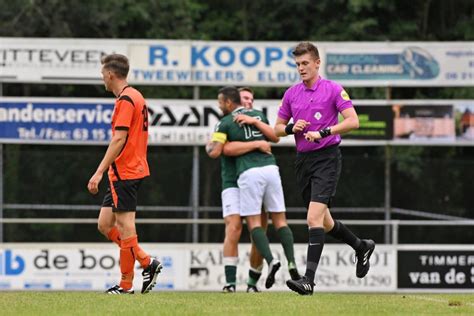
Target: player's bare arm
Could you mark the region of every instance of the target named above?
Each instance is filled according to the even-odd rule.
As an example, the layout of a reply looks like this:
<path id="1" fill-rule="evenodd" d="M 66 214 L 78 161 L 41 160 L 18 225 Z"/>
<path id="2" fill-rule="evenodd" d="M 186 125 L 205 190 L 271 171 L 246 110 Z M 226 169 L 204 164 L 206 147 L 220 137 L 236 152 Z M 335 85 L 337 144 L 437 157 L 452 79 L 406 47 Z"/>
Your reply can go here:
<path id="1" fill-rule="evenodd" d="M 224 145 L 221 142 L 213 141 L 212 140 L 207 143 L 205 148 L 207 153 L 209 157 L 214 159 L 218 158 L 222 154 Z"/>
<path id="2" fill-rule="evenodd" d="M 240 156 L 249 152 L 256 150 L 269 154 L 271 154 L 271 146 L 269 142 L 262 140 L 257 141 L 245 142 L 234 141 L 226 143 L 223 148 L 223 154 L 227 156 Z"/>
<path id="3" fill-rule="evenodd" d="M 103 177 L 103 173 L 108 170 L 109 167 L 117 157 L 121 151 L 126 142 L 128 131 L 120 130 L 116 130 L 114 135 L 111 140 L 104 157 L 98 167 L 96 171 L 90 179 L 88 183 L 88 189 L 91 194 L 98 194 L 98 186 Z"/>
<path id="4" fill-rule="evenodd" d="M 274 127 L 275 134 L 280 137 L 285 136 L 292 134 L 298 133 L 303 131 L 306 126 L 310 125 L 310 122 L 301 119 L 296 121 L 296 123 L 292 124 L 288 124 L 288 120 L 283 119 L 279 117 L 278 116 L 276 123 Z M 286 131 L 289 126 L 290 130 Z"/>
<path id="5" fill-rule="evenodd" d="M 239 124 L 244 124 L 253 125 L 261 131 L 268 140 L 275 143 L 279 142 L 279 138 L 275 133 L 273 129 L 269 125 L 258 119 L 244 114 L 240 114 L 235 116 L 234 121 Z"/>
<path id="6" fill-rule="evenodd" d="M 288 124 L 288 120 L 283 119 L 279 117 L 278 116 L 274 127 L 274 131 L 276 135 L 280 137 L 287 136 L 287 135 L 285 132 L 286 125 Z"/>
<path id="7" fill-rule="evenodd" d="M 330 131 L 331 135 L 342 134 L 346 133 L 359 127 L 359 120 L 355 109 L 352 107 L 342 111 L 341 114 L 344 118 L 342 122 L 330 127 Z M 314 141 L 322 138 L 319 131 L 311 131 L 304 134 L 307 141 Z"/>

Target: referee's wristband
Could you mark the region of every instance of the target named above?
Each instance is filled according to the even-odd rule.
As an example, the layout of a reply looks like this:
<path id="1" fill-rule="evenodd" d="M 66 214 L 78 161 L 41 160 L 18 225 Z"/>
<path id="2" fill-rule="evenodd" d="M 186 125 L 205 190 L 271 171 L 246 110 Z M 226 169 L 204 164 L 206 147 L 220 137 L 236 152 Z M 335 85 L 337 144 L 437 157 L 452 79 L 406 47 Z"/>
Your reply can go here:
<path id="1" fill-rule="evenodd" d="M 323 138 L 327 137 L 331 135 L 331 128 L 329 127 L 325 127 L 327 128 L 322 129 L 319 131 L 318 131 L 321 137 L 322 138 Z"/>
<path id="2" fill-rule="evenodd" d="M 286 125 L 285 129 L 285 133 L 288 135 L 294 134 L 293 130 L 294 124 L 295 123 L 291 123 L 287 125 Z"/>

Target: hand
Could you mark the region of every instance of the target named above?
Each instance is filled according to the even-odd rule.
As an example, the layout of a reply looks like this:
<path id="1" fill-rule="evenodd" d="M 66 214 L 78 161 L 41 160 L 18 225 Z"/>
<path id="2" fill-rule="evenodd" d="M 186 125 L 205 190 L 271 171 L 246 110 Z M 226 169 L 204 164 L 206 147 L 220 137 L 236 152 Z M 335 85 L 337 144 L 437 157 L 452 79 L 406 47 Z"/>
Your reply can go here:
<path id="1" fill-rule="evenodd" d="M 98 190 L 98 186 L 102 179 L 103 175 L 102 173 L 95 173 L 90 179 L 87 187 L 89 192 L 94 195 L 98 193 L 99 189 Z"/>
<path id="2" fill-rule="evenodd" d="M 299 119 L 296 123 L 294 123 L 293 129 L 292 129 L 294 133 L 302 132 L 305 128 L 311 124 L 310 122 L 304 120 Z"/>
<path id="3" fill-rule="evenodd" d="M 234 117 L 234 122 L 238 123 L 240 125 L 245 124 L 250 125 L 254 125 L 258 120 L 254 117 L 249 116 L 244 114 L 239 114 Z"/>
<path id="4" fill-rule="evenodd" d="M 305 139 L 310 142 L 318 142 L 319 139 L 321 139 L 321 136 L 319 132 L 317 131 L 310 131 L 306 133 L 304 133 L 304 135 Z"/>
<path id="5" fill-rule="evenodd" d="M 272 154 L 271 150 L 271 146 L 269 142 L 265 141 L 257 141 L 258 143 L 258 150 L 264 153 L 272 155 L 270 154 Z"/>

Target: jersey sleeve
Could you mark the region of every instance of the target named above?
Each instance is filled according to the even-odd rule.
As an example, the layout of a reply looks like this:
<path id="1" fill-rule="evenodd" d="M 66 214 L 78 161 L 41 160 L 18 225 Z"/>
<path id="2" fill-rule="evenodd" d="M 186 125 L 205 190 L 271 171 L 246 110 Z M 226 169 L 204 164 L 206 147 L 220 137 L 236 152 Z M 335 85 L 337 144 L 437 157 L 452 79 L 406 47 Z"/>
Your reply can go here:
<path id="1" fill-rule="evenodd" d="M 292 119 L 291 103 L 289 97 L 289 90 L 287 90 L 284 95 L 280 105 L 278 113 L 278 117 L 285 120 L 290 120 L 291 117 Z"/>
<path id="2" fill-rule="evenodd" d="M 116 110 L 115 108 L 116 113 L 115 130 L 127 130 L 130 128 L 133 117 L 134 111 L 134 105 L 132 99 L 127 96 L 123 96 L 117 100 L 116 105 Z"/>
<path id="3" fill-rule="evenodd" d="M 334 94 L 335 101 L 336 107 L 339 112 L 341 112 L 346 109 L 353 107 L 352 101 L 349 96 L 347 92 L 343 89 L 343 87 L 339 85 L 335 85 L 334 88 L 335 93 Z"/>

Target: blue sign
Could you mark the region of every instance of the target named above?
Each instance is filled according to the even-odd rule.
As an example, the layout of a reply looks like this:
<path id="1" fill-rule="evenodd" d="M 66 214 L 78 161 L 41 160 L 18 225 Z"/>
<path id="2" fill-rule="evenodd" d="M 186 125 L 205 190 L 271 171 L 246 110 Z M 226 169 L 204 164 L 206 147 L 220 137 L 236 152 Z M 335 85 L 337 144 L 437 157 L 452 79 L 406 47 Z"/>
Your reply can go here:
<path id="1" fill-rule="evenodd" d="M 113 103 L 100 104 L 86 103 L 48 102 L 0 102 L 0 139 L 7 139 L 31 141 L 108 141 L 111 137 L 110 124 L 113 111 Z"/>
<path id="2" fill-rule="evenodd" d="M 325 70 L 328 78 L 336 80 L 425 80 L 434 79 L 440 74 L 440 66 L 437 60 L 428 53 L 427 51 L 417 47 L 408 47 L 400 53 L 356 54 L 342 54 L 328 53 Z"/>
<path id="3" fill-rule="evenodd" d="M 0 253 L 0 275 L 7 275 L 5 276 L 18 275 L 20 274 L 24 271 L 25 267 L 25 261 L 22 257 L 18 255 L 14 257 L 13 258 L 12 251 L 10 250 L 6 250 L 2 253 L 4 254 Z"/>

